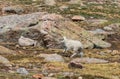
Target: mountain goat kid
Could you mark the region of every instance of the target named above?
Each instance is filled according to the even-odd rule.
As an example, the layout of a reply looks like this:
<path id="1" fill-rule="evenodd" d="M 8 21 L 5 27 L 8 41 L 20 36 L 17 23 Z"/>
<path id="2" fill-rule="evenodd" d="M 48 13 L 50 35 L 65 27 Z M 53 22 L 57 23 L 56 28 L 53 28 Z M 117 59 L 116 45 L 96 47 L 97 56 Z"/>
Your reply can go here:
<path id="1" fill-rule="evenodd" d="M 83 51 L 82 53 L 83 47 L 83 46 L 81 42 L 77 40 L 74 40 L 68 39 L 65 37 L 63 37 L 63 41 L 61 41 L 64 45 L 64 53 L 67 52 L 67 51 L 72 49 L 74 51 L 73 55 L 70 56 L 70 58 L 73 58 L 74 56 L 79 55 L 82 57 L 83 57 Z"/>

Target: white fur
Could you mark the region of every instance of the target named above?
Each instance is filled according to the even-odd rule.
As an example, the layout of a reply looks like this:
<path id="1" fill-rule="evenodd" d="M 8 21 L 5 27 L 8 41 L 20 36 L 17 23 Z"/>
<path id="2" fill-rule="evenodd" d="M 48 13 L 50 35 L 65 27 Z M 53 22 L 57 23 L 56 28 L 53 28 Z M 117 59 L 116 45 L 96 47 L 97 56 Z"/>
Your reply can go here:
<path id="1" fill-rule="evenodd" d="M 64 52 L 68 51 L 66 50 L 71 50 L 71 48 L 74 52 L 74 54 L 70 57 L 76 56 L 74 55 L 80 54 L 82 57 L 83 51 L 82 53 L 83 46 L 81 42 L 77 40 L 74 40 L 68 39 L 65 37 L 63 37 L 63 41 L 62 42 L 64 43 L 65 47 Z"/>

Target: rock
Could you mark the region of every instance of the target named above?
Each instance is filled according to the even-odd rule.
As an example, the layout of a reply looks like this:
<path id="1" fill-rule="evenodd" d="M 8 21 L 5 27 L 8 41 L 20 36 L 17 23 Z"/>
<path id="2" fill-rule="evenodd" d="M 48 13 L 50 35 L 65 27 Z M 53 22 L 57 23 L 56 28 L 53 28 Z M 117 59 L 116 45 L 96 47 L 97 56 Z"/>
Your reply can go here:
<path id="1" fill-rule="evenodd" d="M 63 68 L 64 67 L 53 65 L 55 64 L 44 64 L 42 67 L 42 72 L 43 74 L 48 76 L 50 73 L 56 73 L 60 72 Z M 54 62 L 57 63 L 61 63 L 59 62 Z"/>
<path id="2" fill-rule="evenodd" d="M 94 34 L 95 35 L 97 35 L 95 36 L 102 40 L 106 38 L 104 37 L 108 35 L 114 34 L 114 32 L 107 32 L 101 29 L 97 29 L 93 31 L 88 31 Z M 93 42 L 96 47 L 105 48 L 111 47 L 111 44 L 103 41 L 104 42 L 98 42 L 101 40 L 94 40 Z"/>
<path id="3" fill-rule="evenodd" d="M 63 5 L 58 8 L 62 11 L 63 11 L 68 9 L 69 7 L 67 5 Z"/>
<path id="4" fill-rule="evenodd" d="M 76 62 L 73 62 L 73 61 L 69 63 L 68 66 L 69 67 L 79 68 L 82 69 L 83 67 L 84 66 L 80 63 Z"/>
<path id="5" fill-rule="evenodd" d="M 114 50 L 110 53 L 113 55 L 119 55 L 120 53 L 120 51 L 116 50 Z"/>
<path id="6" fill-rule="evenodd" d="M 44 77 L 41 79 L 56 79 L 58 78 L 50 77 Z"/>
<path id="7" fill-rule="evenodd" d="M 63 79 L 77 79 L 79 78 L 77 77 L 81 75 L 74 72 L 70 71 L 72 72 L 68 71 L 70 72 L 62 72 L 58 74 L 61 74 L 63 77 Z"/>
<path id="8" fill-rule="evenodd" d="M 97 9 L 102 10 L 105 8 L 102 6 L 96 6 Z"/>
<path id="9" fill-rule="evenodd" d="M 107 48 L 111 47 L 111 44 L 103 41 L 104 42 L 96 41 L 98 40 L 94 41 L 97 42 L 95 45 L 96 48 Z"/>
<path id="10" fill-rule="evenodd" d="M 120 23 L 113 23 L 115 24 L 111 24 L 105 27 L 108 27 L 117 32 L 119 32 L 120 28 Z"/>
<path id="11" fill-rule="evenodd" d="M 52 21 L 50 20 L 55 21 L 56 21 L 64 19 L 62 16 L 54 13 L 52 14 L 47 14 L 43 16 L 42 15 L 42 20 L 46 20 L 44 21 L 49 20 Z"/>
<path id="12" fill-rule="evenodd" d="M 15 52 L 16 51 L 14 51 L 2 46 L 0 46 L 0 54 L 8 54 L 6 55 L 11 54 L 13 54 L 14 56 Z"/>
<path id="13" fill-rule="evenodd" d="M 19 68 L 18 70 L 17 68 L 17 73 L 21 74 L 22 75 L 28 75 L 30 73 L 24 68 Z"/>
<path id="14" fill-rule="evenodd" d="M 89 32 L 92 32 L 90 33 L 97 34 L 106 34 L 107 32 L 101 29 L 97 29 Z"/>
<path id="15" fill-rule="evenodd" d="M 4 66 L 11 67 L 12 66 L 10 61 L 6 58 L 0 55 L 0 64 L 2 64 Z"/>
<path id="16" fill-rule="evenodd" d="M 7 7 L 3 7 L 2 10 L 3 13 L 7 12 L 10 13 L 14 13 L 19 14 L 24 12 L 24 9 L 20 6 L 9 6 Z"/>
<path id="17" fill-rule="evenodd" d="M 36 74 L 32 76 L 33 78 L 38 79 L 43 79 L 44 76 L 41 74 Z"/>
<path id="18" fill-rule="evenodd" d="M 24 46 L 36 46 L 37 43 L 38 42 L 29 38 L 25 38 L 24 36 L 21 36 L 18 40 L 19 45 Z"/>
<path id="19" fill-rule="evenodd" d="M 15 15 L 17 14 L 5 16 L 0 17 L 0 34 L 13 30 L 25 30 L 32 27 L 33 26 L 34 26 L 38 23 L 39 19 L 41 19 L 43 15 L 47 14 L 44 12 L 36 12 L 36 13 L 21 15 Z"/>
<path id="20" fill-rule="evenodd" d="M 75 64 L 78 63 L 86 63 L 95 64 L 108 63 L 109 61 L 103 59 L 91 58 L 75 58 L 77 59 L 72 59 L 74 60 L 70 61 L 71 64 L 71 62 Z"/>
<path id="21" fill-rule="evenodd" d="M 39 57 L 41 57 L 45 58 L 45 61 L 52 62 L 64 62 L 64 61 L 63 57 L 57 54 L 40 54 Z"/>
<path id="22" fill-rule="evenodd" d="M 76 15 L 72 17 L 72 20 L 75 21 L 84 21 L 85 19 L 85 17 L 77 15 Z"/>
<path id="23" fill-rule="evenodd" d="M 120 79 L 120 77 L 118 76 L 112 76 L 112 79 Z"/>
<path id="24" fill-rule="evenodd" d="M 70 0 L 69 3 L 70 4 L 82 4 L 82 1 L 80 0 Z"/>
<path id="25" fill-rule="evenodd" d="M 40 38 L 38 38 L 34 39 L 35 40 L 41 38 L 44 39 L 42 43 L 40 42 L 41 44 L 43 43 L 45 47 L 50 48 L 62 48 L 62 46 L 59 42 L 59 38 L 62 38 L 63 36 L 70 37 L 68 38 L 73 39 L 81 41 L 83 44 L 84 48 L 93 48 L 95 46 L 102 47 L 100 48 L 105 48 L 110 46 L 110 44 L 106 42 L 101 39 L 96 35 L 93 34 L 82 28 L 78 25 L 71 21 L 65 18 L 64 18 L 60 15 L 52 13 L 52 14 L 47 13 L 43 12 L 39 12 L 35 13 L 22 15 L 14 15 L 4 16 L 0 17 L 0 39 L 3 39 L 7 41 L 11 41 L 15 42 L 14 38 L 18 40 L 20 36 L 21 32 L 19 31 L 26 32 L 26 30 L 35 29 L 38 31 L 43 33 L 44 34 L 42 38 L 39 34 L 35 36 Z M 27 38 L 29 38 L 30 35 L 31 37 L 32 40 L 33 38 L 33 36 L 31 36 L 31 33 L 30 34 Z M 11 40 L 8 40 L 8 36 L 9 38 Z M 19 35 L 18 36 L 15 36 L 15 35 Z M 13 37 L 13 33 L 14 35 Z M 12 38 L 14 39 L 11 39 Z M 34 32 L 32 34 L 33 34 Z"/>
<path id="26" fill-rule="evenodd" d="M 44 2 L 46 5 L 53 6 L 56 4 L 55 0 L 44 0 Z"/>
<path id="27" fill-rule="evenodd" d="M 108 22 L 108 20 L 100 19 L 92 19 L 88 20 L 88 22 L 90 25 L 91 26 L 96 26 L 104 24 Z"/>
<path id="28" fill-rule="evenodd" d="M 114 30 L 110 27 L 107 26 L 102 29 L 109 31 L 110 31 Z"/>

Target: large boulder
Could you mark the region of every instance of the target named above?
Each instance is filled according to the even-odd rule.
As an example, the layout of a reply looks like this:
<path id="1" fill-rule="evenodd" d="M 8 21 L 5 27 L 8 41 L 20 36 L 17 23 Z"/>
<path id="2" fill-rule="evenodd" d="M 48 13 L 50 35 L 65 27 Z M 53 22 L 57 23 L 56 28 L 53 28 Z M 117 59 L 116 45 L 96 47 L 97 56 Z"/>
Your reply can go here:
<path id="1" fill-rule="evenodd" d="M 15 35 L 23 35 L 29 32 L 32 33 L 34 33 L 32 36 L 28 37 L 33 39 L 33 36 L 35 36 L 43 39 L 42 40 L 42 41 L 45 47 L 50 48 L 61 48 L 60 39 L 64 36 L 66 36 L 68 38 L 78 40 L 82 42 L 84 46 L 84 48 L 93 48 L 94 46 L 104 48 L 109 47 L 112 45 L 106 42 L 101 39 L 100 39 L 92 33 L 80 27 L 76 24 L 69 20 L 65 18 L 60 15 L 56 14 L 50 14 L 43 12 L 39 12 L 35 13 L 22 15 L 14 15 L 4 16 L 0 17 L 0 33 L 1 39 L 5 39 L 4 40 L 8 39 L 9 36 L 10 38 L 6 41 L 9 41 L 15 38 L 16 37 L 17 39 L 21 36 L 15 36 Z M 31 29 L 37 29 L 35 30 L 41 33 L 37 33 L 37 34 L 30 30 Z M 21 30 L 24 32 L 22 33 L 15 33 L 19 31 Z M 40 36 L 42 33 L 42 37 Z M 8 34 L 11 34 L 11 37 L 10 35 Z M 14 34 L 16 34 L 13 36 L 12 36 Z M 6 39 L 3 38 L 5 37 Z M 38 39 L 37 37 L 36 39 Z"/>
<path id="2" fill-rule="evenodd" d="M 36 13 L 21 15 L 15 15 L 17 14 L 5 16 L 0 17 L 0 33 L 9 32 L 7 31 L 14 30 L 27 30 L 28 26 L 30 28 L 32 26 L 36 25 L 40 19 L 41 19 L 44 14 L 47 14 L 43 12 L 36 12 Z"/>

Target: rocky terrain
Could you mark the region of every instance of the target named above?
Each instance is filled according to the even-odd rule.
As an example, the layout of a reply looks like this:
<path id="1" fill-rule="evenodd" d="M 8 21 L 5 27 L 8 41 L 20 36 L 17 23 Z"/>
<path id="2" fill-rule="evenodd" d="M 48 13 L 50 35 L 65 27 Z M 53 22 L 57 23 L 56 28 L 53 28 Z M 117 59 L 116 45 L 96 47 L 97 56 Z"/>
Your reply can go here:
<path id="1" fill-rule="evenodd" d="M 120 79 L 120 10 L 119 12 L 120 6 L 120 0 L 1 0 L 0 3 L 0 65 L 0 79 L 57 79 Z M 71 58 L 70 57 L 75 51 L 69 50 L 65 53 L 63 52 L 65 47 L 63 43 L 61 42 L 64 36 L 70 39 L 80 41 L 83 45 L 83 53 L 84 53 L 83 57 L 78 56 Z"/>

